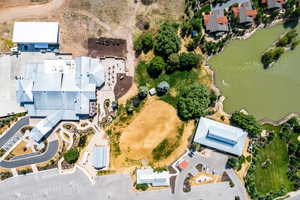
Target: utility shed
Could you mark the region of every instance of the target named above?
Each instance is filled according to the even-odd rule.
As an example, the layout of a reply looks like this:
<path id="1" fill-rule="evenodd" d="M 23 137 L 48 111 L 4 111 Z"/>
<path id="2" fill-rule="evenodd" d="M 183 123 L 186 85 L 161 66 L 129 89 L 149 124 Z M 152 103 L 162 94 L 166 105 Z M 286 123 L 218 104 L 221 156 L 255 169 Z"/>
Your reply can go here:
<path id="1" fill-rule="evenodd" d="M 243 151 L 244 146 L 247 136 L 247 132 L 243 131 L 242 129 L 231 126 L 209 119 L 202 117 L 199 121 L 194 139 L 194 142 L 201 144 L 208 147 L 216 149 L 223 152 L 229 153 L 234 155 L 241 156 Z"/>
<path id="2" fill-rule="evenodd" d="M 18 44 L 19 49 L 25 51 L 33 51 L 39 49 L 45 49 L 57 47 L 59 42 L 59 24 L 56 22 L 15 22 L 14 26 L 13 35 L 13 42 Z"/>
<path id="3" fill-rule="evenodd" d="M 107 167 L 107 147 L 105 146 L 95 146 L 93 149 L 93 155 L 92 164 L 95 169 L 102 169 L 106 167 Z"/>
<path id="4" fill-rule="evenodd" d="M 169 186 L 170 184 L 170 175 L 168 171 L 158 172 L 153 172 L 155 171 L 151 168 L 147 169 L 138 169 L 136 173 L 137 177 L 137 184 L 150 184 L 153 186 Z"/>

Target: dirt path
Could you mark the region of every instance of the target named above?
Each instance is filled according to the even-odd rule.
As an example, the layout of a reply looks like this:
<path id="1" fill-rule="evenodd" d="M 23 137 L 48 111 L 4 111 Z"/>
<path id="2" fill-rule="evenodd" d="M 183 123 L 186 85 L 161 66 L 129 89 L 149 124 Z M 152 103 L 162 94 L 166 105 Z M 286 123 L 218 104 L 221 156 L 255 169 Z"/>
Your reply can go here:
<path id="1" fill-rule="evenodd" d="M 65 1 L 66 0 L 53 0 L 49 2 L 50 3 L 40 5 L 26 6 L 15 7 L 2 9 L 0 11 L 0 22 L 10 21 L 11 20 L 21 18 L 28 18 L 40 16 L 48 16 L 51 11 L 56 9 L 63 5 Z"/>

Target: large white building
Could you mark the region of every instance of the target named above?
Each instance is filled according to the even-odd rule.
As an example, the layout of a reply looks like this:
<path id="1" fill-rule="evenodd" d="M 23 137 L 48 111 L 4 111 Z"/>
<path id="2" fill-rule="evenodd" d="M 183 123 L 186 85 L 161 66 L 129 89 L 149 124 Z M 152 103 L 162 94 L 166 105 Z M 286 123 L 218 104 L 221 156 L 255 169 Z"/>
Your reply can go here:
<path id="1" fill-rule="evenodd" d="M 243 131 L 242 129 L 224 124 L 207 118 L 201 117 L 197 127 L 196 133 L 194 137 L 194 142 L 198 143 L 205 146 L 224 152 L 239 156 L 242 156 L 243 150 L 247 136 L 247 132 Z"/>
<path id="2" fill-rule="evenodd" d="M 139 169 L 136 171 L 137 181 L 136 183 L 139 184 L 150 184 L 153 186 L 169 186 L 170 184 L 170 175 L 168 171 L 158 172 L 153 172 L 155 171 L 151 168 L 147 169 Z"/>
<path id="3" fill-rule="evenodd" d="M 94 59 L 87 57 L 78 57 L 74 59 L 66 60 L 57 59 L 55 60 L 45 60 L 42 62 L 27 64 L 25 72 L 16 81 L 16 90 L 17 102 L 27 110 L 29 116 L 34 117 L 43 117 L 44 119 L 38 123 L 36 127 L 31 131 L 31 135 L 36 142 L 40 141 L 62 120 L 77 120 L 89 117 L 91 112 L 91 105 L 93 105 L 96 100 L 96 88 L 102 87 L 104 83 L 104 68 L 99 59 Z"/>
<path id="4" fill-rule="evenodd" d="M 58 48 L 59 42 L 59 24 L 56 22 L 15 22 L 14 26 L 13 35 L 13 42 L 17 44 L 20 51 L 37 51 L 41 49 L 54 49 Z"/>

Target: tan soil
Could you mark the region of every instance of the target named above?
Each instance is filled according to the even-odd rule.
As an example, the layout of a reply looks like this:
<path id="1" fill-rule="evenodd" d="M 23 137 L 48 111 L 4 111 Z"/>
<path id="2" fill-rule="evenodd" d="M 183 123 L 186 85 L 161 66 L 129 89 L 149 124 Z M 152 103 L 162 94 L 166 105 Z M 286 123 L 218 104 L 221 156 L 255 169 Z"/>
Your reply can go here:
<path id="1" fill-rule="evenodd" d="M 32 149 L 29 147 L 26 147 L 26 145 L 28 144 L 24 141 L 21 141 L 13 150 L 11 153 L 16 156 L 22 155 L 25 154 L 32 153 Z M 24 151 L 24 150 L 25 146 L 26 148 L 26 151 Z"/>
<path id="2" fill-rule="evenodd" d="M 0 173 L 12 172 L 10 171 L 12 170 L 4 168 L 0 168 Z"/>
<path id="3" fill-rule="evenodd" d="M 245 176 L 246 176 L 248 168 L 250 167 L 250 163 L 246 160 L 242 166 L 241 170 L 237 171 L 237 174 L 239 178 L 243 181 Z M 251 155 L 247 150 L 250 142 L 249 138 L 247 138 L 245 143 L 243 151 L 243 155 L 246 157 Z"/>
<path id="4" fill-rule="evenodd" d="M 201 185 L 205 184 L 216 183 L 220 181 L 221 179 L 220 177 L 215 175 L 209 174 L 205 172 L 199 172 L 196 176 L 192 177 L 191 181 L 190 179 L 190 184 L 193 185 Z M 206 176 L 212 178 L 212 180 L 210 181 L 200 182 L 200 183 L 196 180 L 200 177 L 202 176 Z"/>
<path id="5" fill-rule="evenodd" d="M 177 134 L 177 128 L 181 123 L 174 108 L 168 104 L 162 101 L 153 100 L 145 107 L 128 127 L 124 130 L 120 139 L 120 145 L 122 152 L 127 152 L 127 156 L 131 159 L 151 159 L 151 153 L 154 148 L 164 139 L 172 135 Z"/>
<path id="6" fill-rule="evenodd" d="M 177 128 L 183 124 L 178 117 L 175 108 L 168 104 L 154 97 L 149 97 L 142 110 L 129 122 L 128 126 L 123 127 L 118 124 L 112 128 L 116 131 L 120 131 L 122 134 L 120 138 L 120 146 L 122 154 L 116 158 L 112 156 L 111 159 L 111 168 L 119 172 L 127 171 L 128 172 L 132 172 L 137 167 L 142 166 L 142 162 L 156 166 L 167 166 L 175 160 L 182 154 L 184 153 L 188 144 L 188 140 L 193 133 L 194 127 L 194 123 L 192 120 L 186 124 L 183 134 L 178 147 L 168 158 L 155 163 L 152 158 L 152 151 L 163 139 L 168 138 L 173 142 L 178 133 Z"/>
<path id="7" fill-rule="evenodd" d="M 47 3 L 52 0 L 40 0 L 36 2 L 34 2 L 31 0 L 0 0 L 0 9 L 2 8 L 15 7 L 20 6 L 24 6 L 37 5 Z"/>
<path id="8" fill-rule="evenodd" d="M 121 104 L 126 104 L 126 101 L 136 95 L 137 95 L 138 91 L 138 89 L 136 83 L 134 82 L 128 92 L 118 100 L 118 103 Z"/>
<path id="9" fill-rule="evenodd" d="M 16 168 L 17 171 L 26 170 L 32 170 L 31 166 L 26 166 L 22 167 Z"/>

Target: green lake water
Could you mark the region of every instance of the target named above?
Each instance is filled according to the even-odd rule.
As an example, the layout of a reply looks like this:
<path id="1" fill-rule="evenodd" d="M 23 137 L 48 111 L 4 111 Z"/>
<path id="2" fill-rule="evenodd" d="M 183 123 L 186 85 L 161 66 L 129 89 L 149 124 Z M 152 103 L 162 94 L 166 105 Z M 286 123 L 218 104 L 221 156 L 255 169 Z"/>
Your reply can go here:
<path id="1" fill-rule="evenodd" d="M 224 102 L 224 110 L 229 113 L 242 109 L 246 110 L 258 119 L 263 119 L 278 120 L 293 112 L 300 112 L 300 45 L 295 50 L 286 52 L 270 69 L 264 70 L 260 60 L 262 53 L 271 46 L 274 41 L 278 39 L 280 35 L 288 30 L 281 25 L 277 25 L 271 28 L 264 29 L 257 31 L 249 40 L 238 40 L 232 41 L 228 44 L 223 52 L 213 57 L 209 60 L 209 64 L 215 73 L 215 79 L 216 85 L 221 91 L 226 98 Z M 300 24 L 295 28 L 300 34 Z"/>

